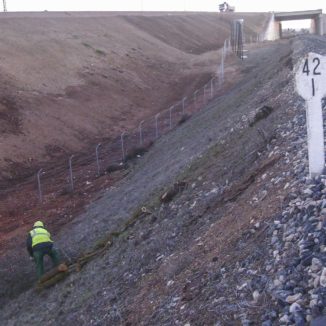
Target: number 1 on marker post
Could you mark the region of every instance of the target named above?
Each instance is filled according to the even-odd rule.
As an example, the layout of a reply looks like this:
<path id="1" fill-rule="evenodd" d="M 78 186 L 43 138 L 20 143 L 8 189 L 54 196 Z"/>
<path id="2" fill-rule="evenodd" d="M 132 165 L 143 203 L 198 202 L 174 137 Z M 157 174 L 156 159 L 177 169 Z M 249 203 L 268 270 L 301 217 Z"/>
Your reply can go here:
<path id="1" fill-rule="evenodd" d="M 308 146 L 309 168 L 310 178 L 319 175 L 323 172 L 325 164 L 324 151 L 324 142 L 323 121 L 321 100 L 324 95 L 326 95 L 326 57 L 322 57 L 321 55 L 313 53 L 309 53 L 306 58 L 305 58 L 299 63 L 296 74 L 296 80 L 297 90 L 300 96 L 302 96 L 306 101 L 306 111 Z"/>

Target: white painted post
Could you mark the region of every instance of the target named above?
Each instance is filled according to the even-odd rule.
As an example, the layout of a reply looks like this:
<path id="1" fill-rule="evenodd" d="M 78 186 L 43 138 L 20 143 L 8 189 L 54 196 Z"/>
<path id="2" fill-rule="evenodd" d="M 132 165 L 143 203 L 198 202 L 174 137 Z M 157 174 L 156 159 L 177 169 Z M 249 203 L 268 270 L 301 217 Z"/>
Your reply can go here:
<path id="1" fill-rule="evenodd" d="M 324 138 L 323 127 L 322 106 L 321 101 L 322 97 L 326 95 L 326 58 L 316 53 L 310 53 L 297 65 L 296 74 L 296 79 L 297 91 L 306 101 L 307 134 L 308 138 L 309 174 L 311 178 L 319 175 L 323 172 L 325 164 L 324 151 Z"/>

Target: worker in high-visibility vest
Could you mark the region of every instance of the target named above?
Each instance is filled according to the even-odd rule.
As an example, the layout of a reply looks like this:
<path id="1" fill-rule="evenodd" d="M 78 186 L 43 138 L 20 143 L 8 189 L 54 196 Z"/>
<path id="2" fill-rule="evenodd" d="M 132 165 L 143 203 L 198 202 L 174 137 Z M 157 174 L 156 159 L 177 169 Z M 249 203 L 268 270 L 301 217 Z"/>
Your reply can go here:
<path id="1" fill-rule="evenodd" d="M 51 236 L 49 232 L 44 228 L 43 222 L 39 221 L 35 222 L 32 230 L 28 233 L 27 242 L 27 249 L 31 257 L 35 260 L 37 270 L 37 274 L 39 278 L 43 275 L 44 271 L 43 259 L 45 255 L 49 255 L 51 259 L 54 266 L 59 265 L 59 259 L 58 255 L 56 251 L 53 247 L 53 241 L 51 240 Z"/>

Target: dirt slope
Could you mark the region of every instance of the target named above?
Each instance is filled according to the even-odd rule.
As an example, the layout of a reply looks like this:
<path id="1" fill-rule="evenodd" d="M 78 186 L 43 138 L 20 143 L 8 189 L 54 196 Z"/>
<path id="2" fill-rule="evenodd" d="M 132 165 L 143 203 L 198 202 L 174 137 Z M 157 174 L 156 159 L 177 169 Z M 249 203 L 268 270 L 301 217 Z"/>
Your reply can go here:
<path id="1" fill-rule="evenodd" d="M 235 17 L 245 17 L 248 23 L 246 28 L 248 35 L 255 35 L 264 28 L 267 18 L 264 14 L 248 14 L 226 15 L 198 13 L 181 14 L 163 13 L 150 13 L 143 15 L 128 13 L 8 13 L 0 15 L 0 25 L 2 32 L 0 39 L 0 93 L 0 132 L 1 136 L 0 151 L 1 180 L 10 180 L 35 171 L 35 167 L 41 161 L 47 161 L 62 156 L 66 158 L 68 153 L 85 149 L 97 139 L 116 136 L 120 131 L 134 125 L 146 116 L 154 114 L 193 90 L 206 77 L 215 72 L 217 59 L 215 52 L 229 35 L 229 22 Z"/>
<path id="2" fill-rule="evenodd" d="M 50 224 L 54 233 L 80 213 L 100 189 L 106 189 L 125 174 L 96 179 L 91 175 L 91 186 L 70 196 L 62 187 L 58 193 L 49 188 L 66 182 L 66 157 L 73 151 L 84 149 L 103 138 L 107 141 L 144 118 L 160 110 L 203 85 L 215 73 L 219 55 L 217 50 L 228 35 L 226 27 L 235 16 L 211 14 L 150 13 L 142 16 L 136 13 L 10 13 L 0 16 L 3 29 L 0 51 L 3 55 L 3 62 L 0 66 L 2 73 L 0 79 L 1 96 L 0 131 L 1 135 L 0 152 L 1 169 L 0 186 L 0 260 L 5 261 L 8 247 L 12 249 L 8 255 L 14 258 L 15 263 L 7 265 L 3 271 L 15 271 L 21 258 L 24 235 L 37 215 Z M 39 205 L 35 190 L 35 172 L 40 166 L 53 173 L 54 177 L 42 180 L 47 196 L 52 199 L 45 205 Z M 260 31 L 264 26 L 266 15 L 240 14 L 247 19 L 246 32 L 250 35 Z M 74 162 L 74 168 L 79 168 L 82 174 L 91 167 L 79 166 Z M 23 176 L 31 175 L 29 184 L 22 184 Z M 29 281 L 16 283 L 17 287 L 30 285 Z M 164 38 L 160 40 L 160 34 L 164 34 Z M 60 166 L 56 161 L 60 157 Z"/>
<path id="3" fill-rule="evenodd" d="M 204 319 L 198 319 L 198 325 L 209 324 L 217 319 L 216 313 L 205 310 L 205 316 L 197 299 L 201 290 L 196 285 L 202 278 L 207 268 L 217 269 L 215 262 L 222 265 L 229 257 L 223 253 L 237 254 L 230 243 L 237 243 L 240 229 L 246 230 L 251 219 L 261 222 L 277 213 L 279 208 L 276 204 L 283 193 L 283 188 L 278 186 L 270 190 L 271 195 L 263 206 L 251 208 L 249 198 L 264 189 L 254 183 L 256 178 L 278 163 L 277 168 L 271 171 L 271 176 L 284 168 L 284 161 L 279 165 L 276 155 L 262 154 L 273 137 L 282 145 L 275 128 L 291 119 L 295 112 L 287 110 L 289 101 L 300 103 L 295 96 L 290 83 L 292 64 L 290 43 L 283 41 L 251 52 L 243 68 L 247 74 L 235 88 L 211 104 L 207 109 L 176 131 L 161 139 L 145 157 L 136 165 L 132 174 L 116 188 L 106 192 L 100 200 L 90 206 L 86 213 L 71 224 L 68 229 L 72 237 L 66 238 L 64 229 L 58 239 L 58 244 L 71 259 L 109 232 L 119 230 L 123 224 L 139 211 L 140 206 L 150 207 L 155 213 L 144 216 L 114 242 L 112 247 L 104 256 L 89 264 L 78 274 L 73 275 L 50 291 L 45 292 L 32 303 L 27 302 L 30 292 L 26 292 L 3 310 L 3 320 L 13 325 L 21 323 L 48 324 L 62 323 L 79 324 L 177 324 L 178 315 L 183 324 L 190 320 L 195 322 L 199 315 Z M 184 193 L 169 205 L 160 205 L 157 200 L 164 187 L 174 182 L 178 178 L 187 182 L 188 188 Z M 172 297 L 169 288 L 179 274 L 181 278 L 172 288 L 174 293 L 178 288 L 185 291 L 186 301 L 193 301 L 194 307 L 181 312 L 184 308 L 179 304 L 180 296 Z M 272 108 L 272 114 L 254 123 L 255 112 L 266 104 Z M 3 276 L 2 280 L 9 284 L 14 279 Z M 25 275 L 31 275 L 31 271 L 26 263 Z M 18 316 L 13 316 L 18 307 L 23 312 Z M 179 307 L 174 316 L 170 311 L 174 307 Z M 214 243 L 214 236 L 219 233 L 218 241 Z M 47 312 L 35 315 L 34 310 Z M 198 261 L 202 254 L 204 264 Z M 230 221 L 239 221 L 237 225 Z M 269 210 L 267 215 L 262 212 Z"/>

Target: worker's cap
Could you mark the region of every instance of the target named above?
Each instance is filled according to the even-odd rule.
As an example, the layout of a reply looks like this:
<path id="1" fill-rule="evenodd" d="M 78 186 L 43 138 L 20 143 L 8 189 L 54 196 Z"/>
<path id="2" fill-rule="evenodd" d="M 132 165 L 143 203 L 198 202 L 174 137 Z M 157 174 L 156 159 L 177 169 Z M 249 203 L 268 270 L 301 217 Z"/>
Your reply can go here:
<path id="1" fill-rule="evenodd" d="M 37 221 L 34 223 L 34 227 L 44 227 L 44 226 L 43 222 L 39 221 Z"/>

